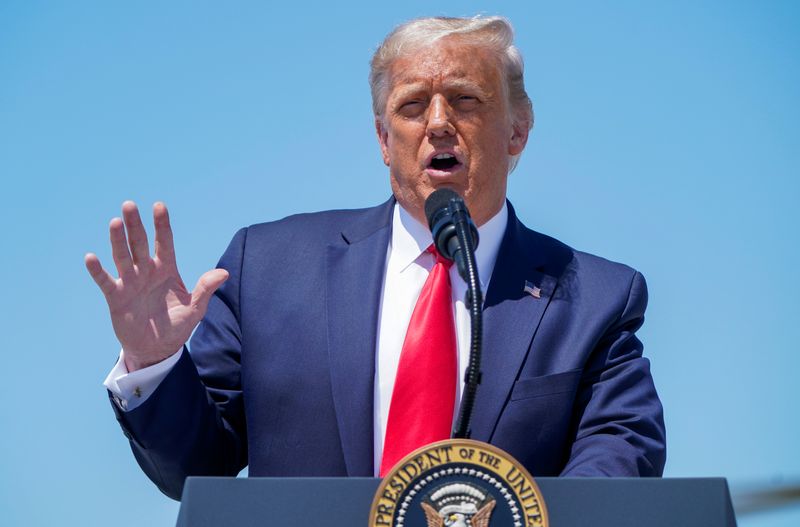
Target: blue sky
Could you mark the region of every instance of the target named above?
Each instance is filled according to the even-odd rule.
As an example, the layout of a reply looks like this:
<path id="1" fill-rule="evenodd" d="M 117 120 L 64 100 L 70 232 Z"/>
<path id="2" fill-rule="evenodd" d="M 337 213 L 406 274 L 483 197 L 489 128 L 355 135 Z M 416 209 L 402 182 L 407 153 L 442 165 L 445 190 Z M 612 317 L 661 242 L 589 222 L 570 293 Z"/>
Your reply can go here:
<path id="1" fill-rule="evenodd" d="M 258 2 L 0 2 L 0 173 L 4 187 L 0 237 L 5 256 L 0 263 L 7 298 L 0 317 L 6 349 L 0 396 L 0 509 L 8 525 L 103 524 L 112 516 L 118 526 L 174 523 L 178 506 L 160 494 L 139 470 L 116 423 L 101 384 L 119 352 L 102 297 L 82 266 L 83 253 L 93 250 L 108 263 L 107 223 L 125 199 L 135 199 L 145 211 L 158 199 L 171 207 L 180 268 L 188 284 L 213 265 L 238 227 L 303 211 L 368 206 L 388 198 L 388 177 L 374 140 L 366 67 L 376 45 L 395 24 L 422 15 L 502 14 L 513 22 L 526 63 L 526 83 L 536 111 L 536 127 L 510 184 L 509 196 L 524 222 L 573 246 L 637 267 L 649 279 L 650 305 L 641 334 L 666 411 L 668 430 L 667 476 L 726 476 L 735 489 L 758 483 L 800 481 L 798 386 L 800 327 L 798 260 L 800 123 L 800 9 L 792 2 L 499 2 L 359 4 L 275 5 Z M 741 526 L 796 525 L 800 514 L 798 508 L 740 519 Z"/>

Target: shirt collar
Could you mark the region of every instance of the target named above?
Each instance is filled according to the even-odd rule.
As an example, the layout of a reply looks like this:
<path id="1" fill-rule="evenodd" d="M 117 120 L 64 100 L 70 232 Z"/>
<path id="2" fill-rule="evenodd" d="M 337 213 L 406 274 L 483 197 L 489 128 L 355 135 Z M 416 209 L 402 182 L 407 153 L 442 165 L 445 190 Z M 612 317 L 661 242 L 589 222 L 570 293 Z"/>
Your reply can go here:
<path id="1" fill-rule="evenodd" d="M 394 263 L 393 267 L 398 272 L 402 272 L 422 255 L 432 243 L 431 235 L 429 229 L 414 218 L 402 207 L 396 202 L 393 213 L 391 247 L 391 259 Z M 500 211 L 483 225 L 478 228 L 479 242 L 475 255 L 479 274 L 483 288 L 487 287 L 496 261 L 499 250 L 508 222 L 508 211 L 505 201 Z"/>

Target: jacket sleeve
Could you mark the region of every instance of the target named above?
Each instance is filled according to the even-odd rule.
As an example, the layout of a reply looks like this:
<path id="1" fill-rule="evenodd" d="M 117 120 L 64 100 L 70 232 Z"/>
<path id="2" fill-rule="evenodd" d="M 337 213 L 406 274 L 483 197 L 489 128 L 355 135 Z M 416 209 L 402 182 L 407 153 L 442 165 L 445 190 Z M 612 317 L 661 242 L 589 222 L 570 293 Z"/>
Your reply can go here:
<path id="1" fill-rule="evenodd" d="M 184 352 L 181 358 L 151 396 L 138 407 L 128 412 L 123 412 L 111 401 L 118 420 L 140 466 L 161 491 L 173 499 L 180 499 L 186 476 L 235 476 L 247 463 L 246 429 L 240 372 L 241 344 L 239 292 L 243 257 L 247 233 L 245 228 L 236 234 L 217 266 L 228 270 L 230 276 L 211 299 L 205 316 L 192 337 L 189 353 Z"/>
<path id="2" fill-rule="evenodd" d="M 643 322 L 647 299 L 646 283 L 640 273 L 634 272 L 626 305 L 615 321 L 598 341 L 585 367 L 575 404 L 575 434 L 568 461 L 560 476 L 662 476 L 666 456 L 666 443 L 663 411 L 650 372 L 649 360 L 642 356 L 643 345 L 635 334 Z"/>

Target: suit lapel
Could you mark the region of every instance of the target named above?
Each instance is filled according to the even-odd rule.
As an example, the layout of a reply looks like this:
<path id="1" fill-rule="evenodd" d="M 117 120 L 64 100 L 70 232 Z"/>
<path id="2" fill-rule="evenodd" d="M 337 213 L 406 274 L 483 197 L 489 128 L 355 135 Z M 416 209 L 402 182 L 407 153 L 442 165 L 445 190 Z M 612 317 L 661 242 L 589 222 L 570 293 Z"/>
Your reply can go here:
<path id="1" fill-rule="evenodd" d="M 472 423 L 472 439 L 489 442 L 500 415 L 527 354 L 536 331 L 555 288 L 557 281 L 554 277 L 542 272 L 546 257 L 543 244 L 537 244 L 529 231 L 518 221 L 512 208 L 509 204 L 509 221 L 495 265 L 484 305 L 484 333 L 482 363 L 482 381 L 478 389 Z M 524 290 L 527 282 L 540 289 L 538 298 Z"/>
<path id="2" fill-rule="evenodd" d="M 395 200 L 391 199 L 383 205 L 366 211 L 363 218 L 343 231 L 341 239 L 328 247 L 326 263 L 328 342 L 333 397 L 346 467 L 348 476 L 373 476 L 373 444 L 375 351 L 380 297 L 387 249 L 391 233 L 391 215 Z"/>

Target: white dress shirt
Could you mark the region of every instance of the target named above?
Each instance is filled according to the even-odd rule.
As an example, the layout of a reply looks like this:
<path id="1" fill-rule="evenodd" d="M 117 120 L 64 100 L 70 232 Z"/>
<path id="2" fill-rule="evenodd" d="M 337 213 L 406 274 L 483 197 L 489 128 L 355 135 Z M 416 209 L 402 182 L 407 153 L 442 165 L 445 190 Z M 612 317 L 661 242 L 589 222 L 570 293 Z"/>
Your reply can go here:
<path id="1" fill-rule="evenodd" d="M 376 347 L 376 363 L 374 389 L 374 466 L 377 476 L 380 466 L 391 397 L 405 334 L 418 297 L 436 258 L 426 250 L 432 243 L 430 230 L 396 203 L 393 213 L 391 239 L 388 247 L 381 298 Z M 128 374 L 124 361 L 124 350 L 104 382 L 120 408 L 128 412 L 143 403 L 155 390 L 183 353 L 182 349 L 160 363 Z M 475 253 L 482 290 L 487 290 L 508 219 L 507 207 L 505 203 L 499 213 L 479 228 L 479 244 Z M 470 337 L 470 318 L 464 302 L 467 286 L 453 265 L 450 272 L 458 348 L 457 370 L 460 377 L 457 386 L 456 402 L 460 400 L 465 368 L 469 359 Z"/>

